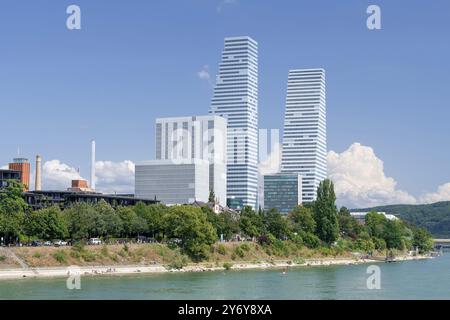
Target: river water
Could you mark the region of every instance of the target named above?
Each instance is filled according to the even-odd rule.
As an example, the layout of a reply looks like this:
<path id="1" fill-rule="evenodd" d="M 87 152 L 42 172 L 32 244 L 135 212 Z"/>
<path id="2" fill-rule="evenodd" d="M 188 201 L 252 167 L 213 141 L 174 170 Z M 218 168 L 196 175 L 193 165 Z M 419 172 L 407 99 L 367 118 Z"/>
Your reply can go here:
<path id="1" fill-rule="evenodd" d="M 81 290 L 69 290 L 66 286 L 66 279 L 25 279 L 0 282 L 0 299 L 281 299 L 285 300 L 290 299 L 450 299 L 450 252 L 442 256 L 428 260 L 376 264 L 380 269 L 380 289 L 367 290 L 367 279 L 371 276 L 367 272 L 368 265 L 291 268 L 285 275 L 279 270 L 257 270 L 192 273 L 178 273 L 113 277 L 81 277 Z"/>

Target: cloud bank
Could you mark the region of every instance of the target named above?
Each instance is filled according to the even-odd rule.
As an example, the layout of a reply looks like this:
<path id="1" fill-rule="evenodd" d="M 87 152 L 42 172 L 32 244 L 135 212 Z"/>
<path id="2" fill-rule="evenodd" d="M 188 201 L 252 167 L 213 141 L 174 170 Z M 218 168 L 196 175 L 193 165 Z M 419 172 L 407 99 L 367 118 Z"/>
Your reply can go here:
<path id="1" fill-rule="evenodd" d="M 134 193 L 134 173 L 135 167 L 133 161 L 126 160 L 121 162 L 103 161 L 96 161 L 96 187 L 97 191 L 105 193 Z M 75 168 L 63 163 L 59 160 L 52 160 L 44 163 L 42 170 L 42 178 L 43 188 L 47 190 L 66 190 L 71 184 L 71 180 L 83 179 L 87 180 L 86 177 L 81 176 Z"/>
<path id="2" fill-rule="evenodd" d="M 364 146 L 359 143 L 353 143 L 348 149 L 340 153 L 332 151 L 328 152 L 328 168 L 329 176 L 334 182 L 338 205 L 344 205 L 351 208 L 360 208 L 391 204 L 408 204 L 431 203 L 442 201 L 450 201 L 450 183 L 446 183 L 438 187 L 436 191 L 425 194 L 416 198 L 404 190 L 399 189 L 394 178 L 385 175 L 383 161 L 379 159 L 372 148 L 368 146 Z M 96 181 L 97 191 L 105 193 L 134 193 L 134 183 L 135 165 L 130 159 L 119 162 L 107 161 L 96 161 Z M 72 179 L 84 179 L 75 168 L 58 160 L 52 160 L 44 163 L 42 172 L 44 189 L 64 190 L 69 187 Z M 259 203 L 263 206 L 263 175 L 279 172 L 281 160 L 281 145 L 276 143 L 267 159 L 261 162 L 258 167 L 259 183 L 258 187 L 259 193 Z M 33 176 L 30 181 L 34 181 Z"/>
<path id="3" fill-rule="evenodd" d="M 368 207 L 380 205 L 395 204 L 413 204 L 417 202 L 413 196 L 406 192 L 397 188 L 397 182 L 391 177 L 387 177 L 384 172 L 384 165 L 382 160 L 377 157 L 374 151 L 371 147 L 361 145 L 360 143 L 354 143 L 348 149 L 341 153 L 337 153 L 331 150 L 328 154 L 328 167 L 329 177 L 334 181 L 336 194 L 339 203 L 351 207 Z"/>

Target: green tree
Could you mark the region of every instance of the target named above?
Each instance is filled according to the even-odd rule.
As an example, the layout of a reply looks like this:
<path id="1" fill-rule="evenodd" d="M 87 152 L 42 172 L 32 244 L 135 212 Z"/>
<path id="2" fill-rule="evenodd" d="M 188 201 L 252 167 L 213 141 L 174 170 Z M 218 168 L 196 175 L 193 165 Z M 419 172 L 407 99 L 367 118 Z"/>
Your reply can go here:
<path id="1" fill-rule="evenodd" d="M 261 235 L 265 233 L 264 222 L 264 214 L 258 214 L 249 206 L 245 206 L 242 210 L 240 216 L 240 229 L 243 234 L 250 237 L 256 237 Z"/>
<path id="2" fill-rule="evenodd" d="M 140 233 L 144 233 L 148 230 L 147 221 L 142 217 L 138 216 L 136 212 L 130 207 L 126 207 L 120 206 L 116 210 L 122 224 L 122 236 L 129 238 L 135 236 L 139 235 Z"/>
<path id="3" fill-rule="evenodd" d="M 314 204 L 314 217 L 316 224 L 316 233 L 321 240 L 328 244 L 332 244 L 338 238 L 339 234 L 338 213 L 335 203 L 336 199 L 333 182 L 329 178 L 320 183 L 317 192 L 317 198 Z"/>
<path id="4" fill-rule="evenodd" d="M 433 250 L 434 244 L 434 243 L 433 239 L 431 235 L 426 229 L 420 228 L 415 228 L 413 231 L 413 246 L 417 247 L 420 253 L 425 253 L 430 251 Z"/>
<path id="5" fill-rule="evenodd" d="M 378 214 L 377 212 L 371 211 L 365 215 L 365 225 L 371 237 L 382 238 L 384 238 L 385 233 L 385 229 L 388 222 L 387 218 L 382 214 Z"/>
<path id="6" fill-rule="evenodd" d="M 6 244 L 15 242 L 22 230 L 22 225 L 25 213 L 29 211 L 29 207 L 24 200 L 22 196 L 24 186 L 20 183 L 14 180 L 8 181 L 8 186 L 0 189 L 0 236 Z"/>
<path id="7" fill-rule="evenodd" d="M 63 211 L 63 216 L 68 229 L 69 235 L 71 239 L 78 240 L 86 239 L 94 237 L 102 235 L 98 233 L 99 228 L 95 225 L 99 220 L 97 211 L 95 209 L 91 204 L 85 203 L 75 203 L 70 207 Z M 103 225 L 103 222 L 100 223 Z"/>
<path id="8" fill-rule="evenodd" d="M 340 234 L 344 237 L 348 237 L 354 240 L 357 239 L 362 231 L 363 227 L 361 225 L 356 219 L 351 216 L 350 212 L 346 207 L 342 207 L 339 211 L 338 219 L 339 221 L 339 226 Z"/>
<path id="9" fill-rule="evenodd" d="M 212 224 L 207 220 L 207 216 L 201 209 L 186 205 L 170 207 L 164 217 L 165 225 L 165 233 L 169 239 L 180 239 L 181 241 L 180 245 L 183 251 L 195 260 L 201 260 L 207 258 L 211 248 L 211 245 L 215 243 L 217 238 L 216 232 Z"/>
<path id="10" fill-rule="evenodd" d="M 386 243 L 387 248 L 390 249 L 397 249 L 401 250 L 405 249 L 405 243 L 403 238 L 404 234 L 404 228 L 401 222 L 402 221 L 394 220 L 388 220 L 385 227 L 383 237 Z"/>
<path id="11" fill-rule="evenodd" d="M 288 219 L 291 223 L 294 232 L 298 233 L 303 232 L 310 233 L 314 233 L 316 228 L 316 222 L 315 222 L 312 209 L 299 205 L 294 208 L 288 215 Z"/>
<path id="12" fill-rule="evenodd" d="M 137 215 L 139 217 L 145 220 L 147 229 L 147 234 L 159 240 L 163 239 L 164 226 L 163 222 L 163 218 L 168 209 L 165 205 L 161 204 L 147 205 L 142 202 L 138 202 L 133 208 Z"/>
<path id="13" fill-rule="evenodd" d="M 104 236 L 112 236 L 110 237 L 118 236 L 122 231 L 123 226 L 120 218 L 115 209 L 105 201 L 101 199 L 94 207 L 97 213 L 97 221 L 100 221 L 101 225 L 101 229 L 98 229 L 98 233 Z"/>
<path id="14" fill-rule="evenodd" d="M 289 232 L 289 224 L 287 219 L 281 215 L 277 209 L 271 209 L 264 215 L 264 220 L 265 228 L 269 234 L 271 234 L 277 238 L 282 240 L 287 239 Z"/>
<path id="15" fill-rule="evenodd" d="M 24 226 L 25 232 L 29 237 L 35 237 L 39 239 L 45 240 L 64 239 L 68 234 L 67 227 L 62 215 L 60 208 L 57 205 L 52 207 L 43 209 L 37 211 L 31 212 L 26 215 L 25 220 Z"/>

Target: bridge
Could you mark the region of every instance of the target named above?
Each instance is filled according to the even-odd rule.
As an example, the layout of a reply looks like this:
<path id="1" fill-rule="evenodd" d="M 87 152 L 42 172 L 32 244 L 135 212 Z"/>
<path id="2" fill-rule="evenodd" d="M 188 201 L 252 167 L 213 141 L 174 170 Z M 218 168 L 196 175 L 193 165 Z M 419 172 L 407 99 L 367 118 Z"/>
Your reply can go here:
<path id="1" fill-rule="evenodd" d="M 446 250 L 450 249 L 450 239 L 434 239 L 433 238 L 434 242 L 435 249 L 439 250 L 442 249 L 446 249 Z"/>

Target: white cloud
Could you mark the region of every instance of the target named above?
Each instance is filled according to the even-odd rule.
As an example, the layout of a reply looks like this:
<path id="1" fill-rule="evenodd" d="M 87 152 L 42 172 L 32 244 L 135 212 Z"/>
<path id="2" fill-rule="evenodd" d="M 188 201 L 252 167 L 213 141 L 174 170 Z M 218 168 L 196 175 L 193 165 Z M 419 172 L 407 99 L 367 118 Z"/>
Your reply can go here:
<path id="1" fill-rule="evenodd" d="M 78 171 L 74 168 L 64 163 L 62 163 L 58 160 L 52 160 L 44 162 L 42 169 L 42 183 L 43 189 L 48 190 L 65 190 L 72 185 L 70 180 L 83 179 L 80 175 Z"/>
<path id="2" fill-rule="evenodd" d="M 8 169 L 8 165 L 4 165 L 0 167 L 0 169 L 5 170 L 6 170 Z"/>
<path id="3" fill-rule="evenodd" d="M 221 0 L 218 6 L 217 7 L 217 12 L 220 13 L 221 13 L 223 8 L 226 6 L 230 5 L 234 5 L 238 3 L 238 1 L 236 0 Z"/>
<path id="4" fill-rule="evenodd" d="M 347 206 L 352 208 L 357 207 L 368 207 L 380 205 L 395 204 L 413 204 L 417 202 L 413 196 L 404 191 L 397 189 L 397 183 L 393 178 L 385 176 L 383 161 L 376 156 L 374 150 L 370 147 L 361 145 L 360 143 L 354 143 L 345 151 L 339 154 L 333 151 L 328 152 L 328 166 L 329 176 L 334 182 L 338 204 Z"/>
<path id="5" fill-rule="evenodd" d="M 121 162 L 103 161 L 96 161 L 96 187 L 97 191 L 105 193 L 134 193 L 134 171 L 135 167 L 133 161 L 126 160 Z M 82 179 L 88 180 L 82 177 L 75 168 L 68 165 L 57 160 L 52 160 L 44 163 L 42 173 L 42 178 L 43 188 L 47 190 L 53 189 L 56 190 L 65 190 L 71 186 L 71 180 Z"/>
<path id="6" fill-rule="evenodd" d="M 211 80 L 211 76 L 209 71 L 209 67 L 208 65 L 204 65 L 201 70 L 197 72 L 197 75 L 199 79 L 207 81 L 210 86 L 213 87 L 213 84 Z"/>
<path id="7" fill-rule="evenodd" d="M 126 160 L 121 162 L 101 161 L 96 161 L 96 189 L 101 192 L 108 193 L 134 193 L 134 183 L 135 165 L 131 160 Z"/>
<path id="8" fill-rule="evenodd" d="M 438 187 L 438 188 L 437 192 L 432 193 L 428 193 L 421 197 L 421 202 L 424 203 L 433 203 L 441 201 L 450 201 L 450 183 L 446 183 Z"/>

